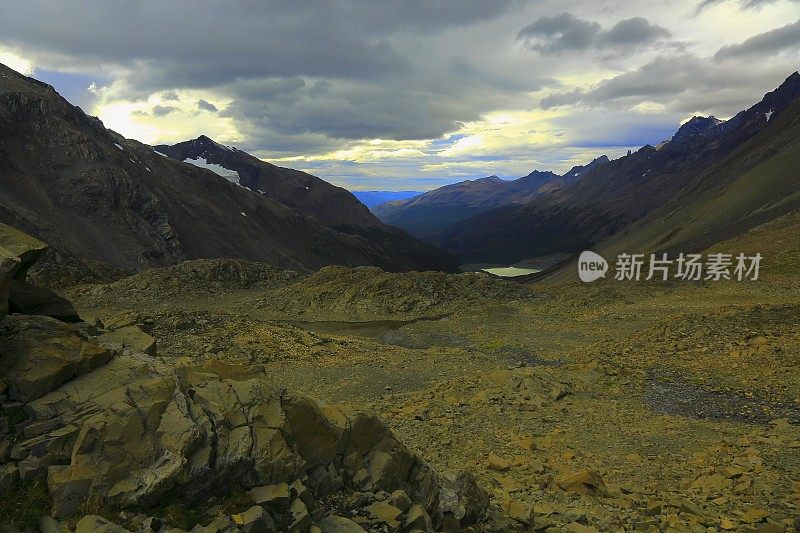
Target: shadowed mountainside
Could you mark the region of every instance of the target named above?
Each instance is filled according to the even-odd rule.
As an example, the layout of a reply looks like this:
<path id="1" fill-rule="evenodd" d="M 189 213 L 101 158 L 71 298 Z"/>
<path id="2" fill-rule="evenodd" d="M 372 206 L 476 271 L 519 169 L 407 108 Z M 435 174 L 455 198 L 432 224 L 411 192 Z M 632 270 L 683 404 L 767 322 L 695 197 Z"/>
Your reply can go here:
<path id="1" fill-rule="evenodd" d="M 0 65 L 0 175 L 4 176 L 0 199 L 0 220 L 49 242 L 59 255 L 106 263 L 128 271 L 177 263 L 185 259 L 224 257 L 260 261 L 287 268 L 311 270 L 330 264 L 373 265 L 389 270 L 457 270 L 457 263 L 447 254 L 379 222 L 349 193 L 305 174 L 319 200 L 311 211 L 320 211 L 325 199 L 336 209 L 327 224 L 319 219 L 324 213 L 307 214 L 235 184 L 213 172 L 160 155 L 142 143 L 122 137 L 62 98 L 53 88 Z M 280 170 L 280 176 L 289 176 L 286 184 L 277 179 L 271 181 L 276 191 L 294 187 L 292 180 L 303 173 Z"/>

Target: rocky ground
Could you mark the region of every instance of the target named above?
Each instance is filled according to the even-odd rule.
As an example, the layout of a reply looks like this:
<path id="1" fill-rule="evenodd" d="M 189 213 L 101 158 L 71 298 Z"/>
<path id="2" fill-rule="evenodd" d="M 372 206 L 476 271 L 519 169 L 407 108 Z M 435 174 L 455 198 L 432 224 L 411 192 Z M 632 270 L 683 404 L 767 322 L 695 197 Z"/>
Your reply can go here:
<path id="1" fill-rule="evenodd" d="M 325 269 L 313 277 L 271 273 L 268 280 L 207 272 L 214 282 L 198 280 L 198 286 L 221 286 L 210 291 L 172 290 L 170 298 L 158 299 L 163 290 L 155 270 L 111 285 L 86 289 L 76 296 L 81 313 L 99 318 L 108 329 L 135 326 L 152 336 L 161 359 L 183 358 L 184 363 L 219 360 L 259 369 L 287 390 L 300 390 L 323 401 L 365 407 L 379 414 L 403 442 L 438 470 L 471 470 L 491 495 L 491 514 L 483 523 L 483 529 L 695 531 L 718 530 L 798 531 L 800 512 L 800 379 L 796 371 L 800 356 L 800 291 L 796 277 L 767 273 L 759 282 L 684 285 L 600 283 L 589 286 L 540 284 L 524 287 L 480 276 L 390 275 L 367 269 Z"/>
<path id="2" fill-rule="evenodd" d="M 479 275 L 387 274 L 375 269 L 326 268 L 311 277 L 238 261 L 199 261 L 142 273 L 110 284 L 75 287 L 66 292 L 90 326 L 89 337 L 120 352 L 94 374 L 132 358 L 142 364 L 214 380 L 263 380 L 277 396 L 297 390 L 338 412 L 375 412 L 409 452 L 437 472 L 469 471 L 490 497 L 488 512 L 472 530 L 610 531 L 800 531 L 800 374 L 800 285 L 794 273 L 766 271 L 759 281 L 741 283 L 639 284 L 604 281 L 589 285 L 544 283 L 522 286 Z M 455 524 L 436 523 L 441 509 L 412 494 L 412 485 L 378 487 L 358 469 L 340 470 L 346 491 L 323 496 L 313 486 L 315 527 L 336 532 L 334 515 L 369 530 L 426 529 L 428 520 L 413 505 L 422 506 L 433 528 L 454 530 Z M 292 502 L 300 498 L 289 490 L 280 505 L 260 503 L 250 492 L 215 494 L 180 512 L 205 526 L 216 519 L 218 531 L 256 504 L 280 527 L 290 527 Z M 459 488 L 458 477 L 439 476 L 439 492 L 481 509 L 479 490 Z M 147 510 L 126 511 L 125 520 L 168 520 L 172 515 L 151 505 Z M 282 482 L 311 486 L 309 473 L 290 474 Z M 167 390 L 197 390 L 182 377 Z M 12 314 L 5 322 L 13 325 L 24 319 Z M 334 427 L 339 416 L 324 410 Z"/>
<path id="3" fill-rule="evenodd" d="M 143 330 L 155 322 L 80 320 L 73 304 L 46 288 L 30 285 L 26 273 L 45 251 L 45 245 L 0 224 L 0 410 L 0 531 L 171 531 L 218 532 L 323 531 L 458 531 L 486 519 L 489 498 L 470 472 L 436 472 L 414 452 L 404 446 L 380 418 L 359 408 L 327 405 L 281 387 L 257 365 L 243 365 L 217 357 L 162 357 L 154 338 Z M 206 270 L 226 282 L 209 286 L 225 292 L 234 284 L 247 285 L 277 278 L 274 270 L 251 264 L 209 262 Z M 277 273 L 277 277 L 295 278 L 293 274 Z"/>

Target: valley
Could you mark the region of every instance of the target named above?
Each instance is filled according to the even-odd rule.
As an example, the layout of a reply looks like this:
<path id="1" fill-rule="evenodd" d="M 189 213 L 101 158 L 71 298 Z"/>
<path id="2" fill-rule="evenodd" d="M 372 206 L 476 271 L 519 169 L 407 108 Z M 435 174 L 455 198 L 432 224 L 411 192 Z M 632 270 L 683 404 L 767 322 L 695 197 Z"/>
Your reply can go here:
<path id="1" fill-rule="evenodd" d="M 683 122 L 668 140 L 614 157 L 594 156 L 564 172 L 534 170 L 519 179 L 472 178 L 416 195 L 415 191 L 353 193 L 307 172 L 274 164 L 206 135 L 152 146 L 120 135 L 66 100 L 52 87 L 0 64 L 0 532 L 89 533 L 378 533 L 518 531 L 589 533 L 610 531 L 792 533 L 800 530 L 800 76 L 797 72 L 728 120 L 696 115 Z M 648 258 L 685 253 L 719 260 L 696 279 L 615 276 L 631 252 Z M 444 136 L 392 151 L 400 139 L 369 139 L 371 157 L 445 157 Z M 762 259 L 758 273 L 739 281 L 723 263 L 741 253 Z M 608 275 L 581 283 L 576 256 L 587 248 L 595 252 L 591 270 Z M 366 155 L 357 138 L 335 155 L 349 169 Z M 237 110 L 198 99 L 192 117 L 211 111 L 227 121 Z M 300 78 L 291 85 L 317 99 L 329 88 Z M 278 160 L 314 164 L 315 157 L 285 156 Z M 180 112 L 156 105 L 147 116 Z M 492 162 L 494 156 L 477 155 L 469 164 Z"/>
<path id="2" fill-rule="evenodd" d="M 307 308 L 296 308 L 287 294 L 303 291 L 240 286 L 235 292 L 200 294 L 158 304 L 144 300 L 131 305 L 124 284 L 88 288 L 75 298 L 82 315 L 96 317 L 109 328 L 136 324 L 154 337 L 160 358 L 197 362 L 215 360 L 258 370 L 289 390 L 302 390 L 321 401 L 363 406 L 378 413 L 400 437 L 437 469 L 469 468 L 492 496 L 489 529 L 563 528 L 581 522 L 600 530 L 672 527 L 678 530 L 702 526 L 730 529 L 754 527 L 763 522 L 792 526 L 800 496 L 792 484 L 799 469 L 797 436 L 792 427 L 800 421 L 800 385 L 794 372 L 798 351 L 798 276 L 768 269 L 762 280 L 748 284 L 621 284 L 607 281 L 588 287 L 574 282 L 520 286 L 501 281 L 484 283 L 506 287 L 495 296 L 481 297 L 487 290 L 461 292 L 468 300 L 441 301 L 437 298 L 388 310 L 377 301 L 403 299 L 405 282 L 393 275 L 381 281 L 380 297 L 368 291 L 348 295 L 331 288 Z M 559 485 L 566 477 L 587 470 L 604 479 L 602 492 L 580 497 Z M 325 326 L 327 319 L 374 327 L 369 320 L 380 315 L 396 333 L 388 339 Z M 313 317 L 318 329 L 275 320 L 279 317 Z M 144 285 L 159 294 L 158 276 Z M 129 284 L 139 286 L 149 277 L 144 273 Z M 433 280 L 434 293 L 444 279 Z"/>

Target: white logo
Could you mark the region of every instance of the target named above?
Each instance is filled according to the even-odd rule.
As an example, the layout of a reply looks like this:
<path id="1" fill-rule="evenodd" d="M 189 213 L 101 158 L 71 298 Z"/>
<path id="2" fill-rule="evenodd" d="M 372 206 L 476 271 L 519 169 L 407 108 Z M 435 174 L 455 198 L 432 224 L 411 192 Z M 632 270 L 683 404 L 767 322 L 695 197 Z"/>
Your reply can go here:
<path id="1" fill-rule="evenodd" d="M 604 277 L 609 268 L 608 262 L 600 255 L 591 251 L 584 251 L 579 255 L 578 270 L 579 278 L 584 282 L 591 282 Z"/>

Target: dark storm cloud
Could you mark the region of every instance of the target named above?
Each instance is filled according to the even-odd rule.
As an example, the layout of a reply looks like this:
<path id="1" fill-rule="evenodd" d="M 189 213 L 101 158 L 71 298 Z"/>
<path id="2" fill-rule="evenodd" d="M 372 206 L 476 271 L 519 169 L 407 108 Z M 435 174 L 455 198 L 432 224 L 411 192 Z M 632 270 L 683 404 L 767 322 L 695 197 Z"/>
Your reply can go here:
<path id="1" fill-rule="evenodd" d="M 113 71 L 117 82 L 113 88 L 116 98 L 143 99 L 154 93 L 177 96 L 175 90 L 198 89 L 223 94 L 233 102 L 220 113 L 235 120 L 254 135 L 317 133 L 339 138 L 418 138 L 441 135 L 460 121 L 475 119 L 491 105 L 509 96 L 510 86 L 494 87 L 500 78 L 463 65 L 462 73 L 449 79 L 407 50 L 399 51 L 397 41 L 406 42 L 497 17 L 524 0 L 337 0 L 322 2 L 307 0 L 243 0 L 238 2 L 159 0 L 122 1 L 90 0 L 75 4 L 56 0 L 29 0 L 5 11 L 0 20 L 0 42 L 25 50 L 37 65 L 50 63 L 80 68 L 87 64 L 101 64 Z M 198 110 L 211 110 L 198 103 Z"/>
<path id="2" fill-rule="evenodd" d="M 570 13 L 563 13 L 550 17 L 543 17 L 519 31 L 518 39 L 524 41 L 530 49 L 542 52 L 556 52 L 571 49 L 576 49 L 580 50 L 588 48 L 594 41 L 601 28 L 600 23 L 587 21 L 576 17 Z"/>
<path id="3" fill-rule="evenodd" d="M 159 117 L 166 116 L 174 112 L 179 111 L 179 108 L 173 106 L 169 106 L 155 105 L 151 111 L 152 116 Z"/>
<path id="4" fill-rule="evenodd" d="M 29 0 L 5 11 L 0 19 L 0 34 L 3 40 L 43 53 L 126 64 L 137 61 L 147 66 L 140 79 L 144 87 L 168 85 L 167 81 L 175 79 L 183 86 L 208 86 L 229 81 L 233 76 L 241 78 L 303 76 L 375 77 L 402 68 L 406 62 L 388 42 L 387 37 L 399 33 L 423 33 L 494 17 L 511 5 L 513 0 L 462 0 L 445 2 L 437 0 L 399 0 L 384 2 L 369 0 L 343 0 L 324 2 L 305 0 L 285 0 L 226 2 L 199 0 L 193 2 L 144 0 L 136 2 L 89 0 L 77 4 L 60 0 Z"/>
<path id="5" fill-rule="evenodd" d="M 288 78 L 270 78 L 238 81 L 233 86 L 235 93 L 239 98 L 248 99 L 267 100 L 271 101 L 293 95 L 306 86 L 306 81 L 298 76 Z"/>
<path id="6" fill-rule="evenodd" d="M 215 113 L 218 112 L 218 108 L 213 104 L 203 99 L 198 99 L 197 104 L 198 110 L 203 111 L 207 111 Z"/>
<path id="7" fill-rule="evenodd" d="M 332 138 L 349 139 L 378 138 L 397 139 L 422 139 L 436 137 L 454 129 L 459 121 L 476 119 L 480 116 L 468 102 L 443 99 L 437 102 L 437 95 L 417 93 L 406 88 L 387 89 L 380 86 L 346 85 L 337 88 L 335 83 L 324 95 L 315 90 L 316 86 L 283 93 L 267 101 L 254 97 L 240 97 L 233 101 L 221 114 L 235 119 L 237 123 L 247 123 L 256 128 L 262 128 L 289 135 L 297 135 L 305 133 L 321 133 Z"/>
<path id="8" fill-rule="evenodd" d="M 797 49 L 800 44 L 800 19 L 793 23 L 752 37 L 739 44 L 727 46 L 720 49 L 715 55 L 716 59 L 737 58 L 749 56 L 762 56 L 766 54 L 773 54 L 788 48 Z"/>
<path id="9" fill-rule="evenodd" d="M 639 17 L 635 17 L 630 19 L 620 21 L 609 30 L 603 33 L 599 37 L 599 43 L 604 46 L 626 46 L 630 45 L 635 46 L 652 43 L 660 39 L 669 37 L 672 34 L 667 29 L 657 25 L 649 23 L 645 18 Z"/>
<path id="10" fill-rule="evenodd" d="M 636 17 L 617 22 L 612 28 L 604 31 L 598 22 L 581 19 L 570 13 L 562 13 L 557 15 L 541 18 L 519 31 L 517 39 L 523 41 L 528 48 L 546 54 L 551 54 L 571 50 L 585 50 L 591 48 L 613 48 L 634 50 L 639 47 L 652 44 L 671 35 L 667 29 L 652 23 L 641 17 Z"/>

